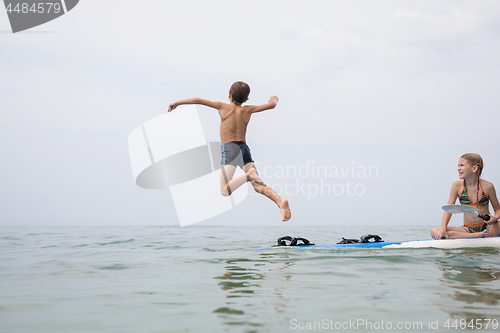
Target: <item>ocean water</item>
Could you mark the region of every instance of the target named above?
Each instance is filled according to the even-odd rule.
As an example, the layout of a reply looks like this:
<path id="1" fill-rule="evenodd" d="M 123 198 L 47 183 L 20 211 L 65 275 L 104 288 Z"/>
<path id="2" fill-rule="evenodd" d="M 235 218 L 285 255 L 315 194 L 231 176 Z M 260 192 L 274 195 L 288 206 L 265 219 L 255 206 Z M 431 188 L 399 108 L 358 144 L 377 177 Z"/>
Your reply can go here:
<path id="1" fill-rule="evenodd" d="M 258 247 L 275 244 L 277 237 L 288 235 L 305 237 L 317 244 L 337 243 L 342 237 L 355 238 L 367 233 L 377 233 L 387 241 L 428 239 L 430 227 L 407 228 L 399 227 L 296 227 L 282 225 L 273 227 L 217 226 L 165 227 L 2 227 L 0 238 L 0 332 L 305 332 L 352 331 L 361 332 L 382 331 L 415 332 L 460 331 L 499 331 L 500 307 L 500 249 L 466 249 L 448 250 L 426 249 L 372 249 L 350 250 L 320 249 L 280 249 L 254 250 Z"/>

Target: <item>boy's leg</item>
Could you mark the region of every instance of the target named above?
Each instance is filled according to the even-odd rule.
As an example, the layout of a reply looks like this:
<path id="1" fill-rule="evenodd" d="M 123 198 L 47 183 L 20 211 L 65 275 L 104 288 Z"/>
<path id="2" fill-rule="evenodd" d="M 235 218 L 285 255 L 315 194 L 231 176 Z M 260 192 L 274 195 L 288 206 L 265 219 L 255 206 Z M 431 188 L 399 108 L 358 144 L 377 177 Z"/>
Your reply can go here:
<path id="1" fill-rule="evenodd" d="M 220 181 L 221 191 L 222 196 L 228 196 L 232 194 L 235 190 L 248 181 L 250 181 L 253 183 L 257 182 L 265 187 L 265 185 L 259 177 L 255 169 L 248 172 L 233 179 L 234 174 L 237 166 L 231 165 L 221 165 Z"/>
<path id="2" fill-rule="evenodd" d="M 288 201 L 281 198 L 272 188 L 262 185 L 255 181 L 250 182 L 256 192 L 264 195 L 269 198 L 277 204 L 280 209 L 282 216 L 282 221 L 288 221 L 291 217 L 291 212 L 289 206 Z M 258 178 L 258 174 L 254 163 L 250 162 L 245 165 L 244 168 L 246 175 L 251 175 L 255 174 Z"/>
<path id="3" fill-rule="evenodd" d="M 229 186 L 229 183 L 232 179 L 234 175 L 236 168 L 236 166 L 230 165 L 221 165 L 220 180 L 220 185 L 221 193 L 223 196 L 227 196 L 231 195 L 232 191 Z"/>

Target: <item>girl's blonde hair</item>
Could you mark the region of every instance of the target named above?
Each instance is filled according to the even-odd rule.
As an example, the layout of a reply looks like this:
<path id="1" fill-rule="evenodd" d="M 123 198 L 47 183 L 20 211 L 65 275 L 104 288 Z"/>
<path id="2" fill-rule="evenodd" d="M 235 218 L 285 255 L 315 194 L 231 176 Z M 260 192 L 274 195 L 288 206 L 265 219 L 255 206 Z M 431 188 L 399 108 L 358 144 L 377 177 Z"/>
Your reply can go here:
<path id="1" fill-rule="evenodd" d="M 478 166 L 478 169 L 476 173 L 477 187 L 477 191 L 476 200 L 477 206 L 478 208 L 479 200 L 479 199 L 480 177 L 484 166 L 482 157 L 478 154 L 474 153 L 467 153 L 463 155 L 460 157 L 468 161 L 472 167 L 477 166 Z M 464 188 L 467 189 L 465 179 L 464 180 Z"/>
<path id="2" fill-rule="evenodd" d="M 480 178 L 484 166 L 482 157 L 478 154 L 474 153 L 468 153 L 463 155 L 460 157 L 468 161 L 472 167 L 476 166 L 477 165 L 478 167 L 477 174 L 477 178 L 479 181 L 479 176 Z"/>

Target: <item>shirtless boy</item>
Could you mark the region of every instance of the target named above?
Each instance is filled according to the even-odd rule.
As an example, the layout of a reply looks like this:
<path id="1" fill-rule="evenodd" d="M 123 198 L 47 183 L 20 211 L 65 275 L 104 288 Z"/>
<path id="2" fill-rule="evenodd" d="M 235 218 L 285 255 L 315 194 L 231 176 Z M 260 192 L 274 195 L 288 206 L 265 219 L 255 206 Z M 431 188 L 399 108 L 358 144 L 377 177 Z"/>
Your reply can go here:
<path id="1" fill-rule="evenodd" d="M 288 201 L 283 199 L 271 188 L 266 186 L 259 176 L 251 156 L 249 148 L 246 143 L 246 130 L 252 114 L 255 113 L 275 108 L 279 99 L 275 96 L 272 96 L 267 104 L 256 106 L 248 105 L 242 106 L 248 99 L 250 88 L 246 83 L 238 81 L 232 84 L 229 93 L 229 104 L 221 102 L 215 102 L 197 98 L 191 98 L 180 100 L 169 105 L 168 112 L 170 112 L 180 105 L 187 104 L 198 104 L 210 107 L 218 110 L 221 119 L 220 130 L 220 136 L 222 144 L 221 151 L 222 155 L 220 184 L 222 195 L 227 196 L 231 195 L 235 190 L 246 182 L 250 181 L 255 191 L 266 196 L 276 203 L 280 209 L 282 217 L 282 221 L 287 221 L 291 218 L 291 214 Z M 233 179 L 237 164 L 241 167 L 246 173 Z"/>

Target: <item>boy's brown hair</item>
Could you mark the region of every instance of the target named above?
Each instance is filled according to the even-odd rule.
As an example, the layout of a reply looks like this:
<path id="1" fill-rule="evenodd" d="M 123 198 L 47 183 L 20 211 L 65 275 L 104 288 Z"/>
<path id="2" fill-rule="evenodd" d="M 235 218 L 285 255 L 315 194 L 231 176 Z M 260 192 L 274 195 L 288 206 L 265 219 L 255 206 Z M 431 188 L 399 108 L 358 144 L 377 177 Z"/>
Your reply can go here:
<path id="1" fill-rule="evenodd" d="M 237 81 L 231 85 L 229 92 L 231 93 L 232 98 L 232 102 L 236 104 L 236 105 L 240 105 L 245 102 L 249 95 L 250 91 L 250 87 L 246 83 L 241 81 Z"/>

